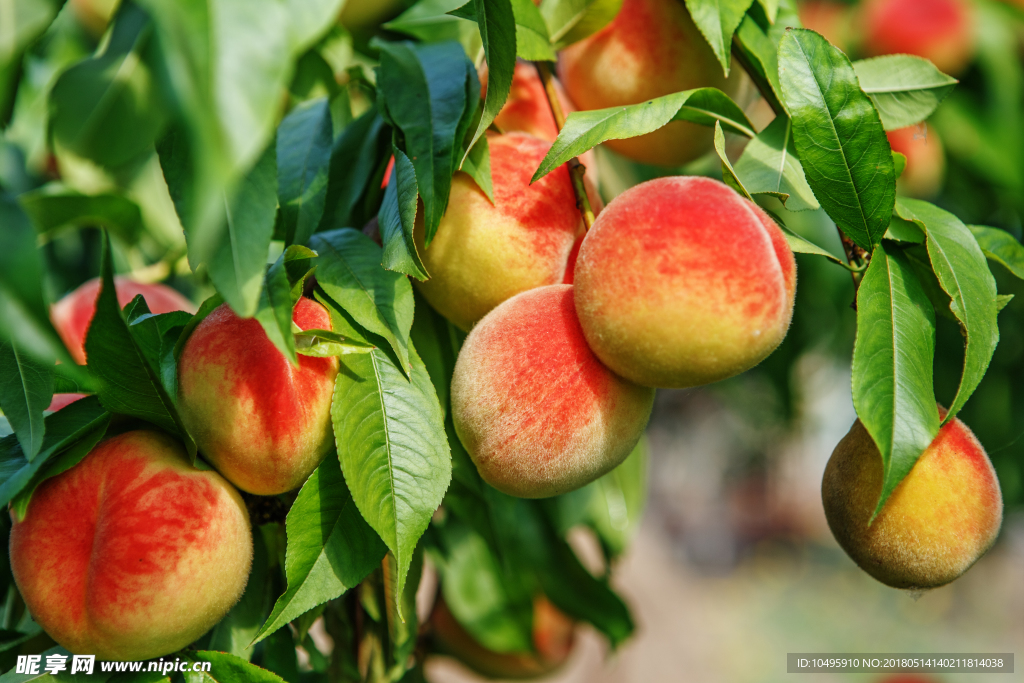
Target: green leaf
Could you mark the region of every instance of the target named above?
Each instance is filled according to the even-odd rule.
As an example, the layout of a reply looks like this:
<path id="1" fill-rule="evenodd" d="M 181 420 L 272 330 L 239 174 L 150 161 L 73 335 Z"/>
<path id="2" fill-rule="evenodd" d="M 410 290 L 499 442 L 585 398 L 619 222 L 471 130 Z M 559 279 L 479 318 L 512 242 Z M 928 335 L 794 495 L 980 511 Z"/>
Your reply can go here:
<path id="1" fill-rule="evenodd" d="M 552 46 L 545 21 L 533 0 L 512 0 L 512 5 L 516 26 L 516 35 L 517 57 L 532 61 L 556 61 L 557 56 Z"/>
<path id="2" fill-rule="evenodd" d="M 385 613 L 388 630 L 388 643 L 390 651 L 389 663 L 399 670 L 404 672 L 418 644 L 419 626 L 416 609 L 416 595 L 422 579 L 424 560 L 424 544 L 417 544 L 405 584 L 400 588 L 398 567 L 394 555 L 387 553 L 382 564 Z"/>
<path id="3" fill-rule="evenodd" d="M 54 456 L 49 458 L 45 465 L 37 470 L 11 502 L 10 508 L 14 519 L 21 521 L 25 519 L 30 501 L 36 490 L 41 483 L 66 471 L 78 464 L 105 436 L 110 421 L 108 415 L 106 419 L 102 419 L 91 429 L 75 439 L 73 445 Z"/>
<path id="4" fill-rule="evenodd" d="M 50 125 L 53 136 L 57 143 L 78 155 L 110 168 L 117 168 L 150 153 L 153 144 L 165 122 L 168 109 L 149 66 L 142 56 L 153 38 L 152 27 L 145 12 L 133 5 L 127 5 L 124 10 L 117 13 L 108 45 L 99 56 L 79 62 L 62 73 L 51 91 L 49 99 L 51 110 Z"/>
<path id="5" fill-rule="evenodd" d="M 286 522 L 287 540 L 285 567 L 288 584 L 287 591 L 277 600 L 272 612 L 253 640 L 257 642 L 309 610 L 339 596 L 362 581 L 383 559 L 386 549 L 378 536 L 366 523 L 357 509 L 344 479 L 336 457 L 329 455 L 306 481 L 288 513 Z"/>
<path id="6" fill-rule="evenodd" d="M 984 254 L 990 259 L 1001 264 L 1019 279 L 1024 279 L 1024 246 L 1011 234 L 1002 229 L 976 225 L 969 225 L 968 227 L 976 239 Z"/>
<path id="7" fill-rule="evenodd" d="M 45 429 L 43 412 L 49 406 L 53 393 L 53 374 L 49 366 L 43 365 L 10 343 L 0 342 L 0 410 L 8 420 L 28 461 L 32 461 L 42 446 Z"/>
<path id="8" fill-rule="evenodd" d="M 714 146 L 721 162 L 723 181 L 747 200 L 752 201 L 754 200 L 736 174 L 731 162 L 728 158 L 725 147 L 725 138 L 720 123 L 716 121 L 714 132 Z"/>
<path id="9" fill-rule="evenodd" d="M 755 4 L 742 20 L 734 38 L 735 53 L 741 61 L 749 75 L 775 112 L 783 112 L 787 111 L 782 98 L 782 91 L 779 79 L 779 63 L 778 50 L 779 44 L 789 28 L 801 26 L 795 4 L 792 0 L 780 0 L 775 22 L 770 22 L 767 16 L 760 18 L 756 17 L 759 6 Z"/>
<path id="10" fill-rule="evenodd" d="M 295 58 L 306 50 L 310 42 L 334 23 L 339 0 L 182 0 L 178 2 L 138 0 L 153 20 L 158 40 L 154 63 L 176 104 L 183 130 L 179 132 L 180 182 L 176 203 L 188 236 L 191 263 L 210 262 L 225 240 L 224 197 L 233 197 L 245 174 L 255 166 L 272 138 L 280 110 L 281 96 L 290 80 Z M 249 302 L 254 309 L 258 291 Z M 160 160 L 167 170 L 164 152 Z"/>
<path id="11" fill-rule="evenodd" d="M 174 352 L 179 338 L 193 318 L 192 314 L 182 311 L 154 315 L 150 313 L 145 300 L 140 294 L 124 308 L 131 334 L 147 363 L 158 371 L 160 383 L 166 393 L 174 400 L 178 396 L 177 383 L 177 368 Z"/>
<path id="12" fill-rule="evenodd" d="M 621 555 L 638 529 L 647 501 L 647 480 L 649 464 L 649 448 L 647 440 L 644 436 L 623 463 L 588 486 L 593 488 L 596 495 L 592 496 L 588 508 L 588 516 L 594 529 L 613 557 Z"/>
<path id="13" fill-rule="evenodd" d="M 821 205 L 842 230 L 859 246 L 870 252 L 881 240 L 889 224 L 895 200 L 895 172 L 890 147 L 877 113 L 870 100 L 861 90 L 855 73 L 847 57 L 817 33 L 804 29 L 792 29 L 783 39 L 779 49 L 779 73 L 785 101 L 792 116 L 793 138 L 809 184 Z"/>
<path id="14" fill-rule="evenodd" d="M 781 229 L 789 247 L 794 252 L 822 256 L 840 265 L 846 266 L 843 260 L 830 252 L 798 235 L 785 226 L 779 225 Z"/>
<path id="15" fill-rule="evenodd" d="M 14 434 L 0 439 L 0 505 L 5 505 L 32 483 L 33 479 L 54 455 L 61 452 L 110 420 L 110 414 L 104 410 L 96 397 L 86 397 L 69 405 L 65 408 L 46 417 L 46 429 L 42 446 L 35 458 L 30 462 L 25 457 Z"/>
<path id="16" fill-rule="evenodd" d="M 769 21 L 774 24 L 779 11 L 779 0 L 757 0 L 763 9 Z"/>
<path id="17" fill-rule="evenodd" d="M 275 262 L 268 268 L 255 317 L 261 324 L 268 337 L 293 365 L 298 365 L 292 320 L 294 307 L 301 295 L 305 279 L 311 270 L 310 265 L 311 259 L 317 256 L 315 251 L 300 245 L 291 245 L 285 249 Z"/>
<path id="18" fill-rule="evenodd" d="M 897 179 L 901 177 L 906 168 L 907 162 L 907 157 L 903 154 L 899 152 L 893 151 L 894 169 Z"/>
<path id="19" fill-rule="evenodd" d="M 466 5 L 467 0 L 420 0 L 396 18 L 384 24 L 383 28 L 408 35 L 424 42 L 441 42 L 447 40 L 454 40 L 460 43 L 470 58 L 474 58 L 482 46 L 480 33 L 475 22 L 458 17 L 450 12 Z"/>
<path id="20" fill-rule="evenodd" d="M 466 102 L 466 79 L 476 78 L 473 66 L 459 46 L 451 42 L 421 45 L 408 42 L 394 43 L 381 43 L 381 64 L 378 74 L 378 89 L 383 101 L 382 110 L 404 137 L 404 150 L 414 166 L 421 199 L 423 203 L 423 216 L 427 245 L 432 238 L 444 213 L 449 197 L 456 150 L 463 140 L 457 136 L 467 105 L 475 106 L 476 102 Z M 497 0 L 497 5 L 509 0 Z"/>
<path id="21" fill-rule="evenodd" d="M 151 365 L 129 327 L 119 306 L 113 280 L 112 259 L 109 239 L 104 232 L 101 271 L 102 286 L 96 304 L 96 310 L 85 341 L 85 346 L 89 369 L 101 383 L 98 396 L 103 406 L 113 413 L 135 416 L 153 423 L 172 433 L 184 437 L 187 444 L 191 443 L 177 413 L 174 403 L 162 384 L 160 369 Z M 193 443 L 190 452 L 195 452 Z"/>
<path id="22" fill-rule="evenodd" d="M 489 144 L 487 136 L 482 136 L 475 144 L 469 152 L 460 170 L 468 174 L 493 204 L 494 200 L 493 181 L 490 160 Z"/>
<path id="23" fill-rule="evenodd" d="M 226 229 L 208 265 L 210 278 L 223 298 L 240 317 L 248 318 L 255 315 L 259 302 L 269 246 L 273 234 L 277 208 L 277 174 L 275 149 L 272 144 L 265 152 L 252 171 L 248 173 L 230 202 L 226 202 Z"/>
<path id="24" fill-rule="evenodd" d="M 182 658 L 194 662 L 208 662 L 211 670 L 204 672 L 188 671 L 182 674 L 186 683 L 286 683 L 281 677 L 267 670 L 252 664 L 241 658 L 231 654 L 209 651 L 183 651 Z"/>
<path id="25" fill-rule="evenodd" d="M 343 361 L 336 382 L 332 413 L 335 436 L 342 470 L 359 512 L 385 543 L 397 562 L 397 593 L 402 592 L 416 544 L 443 498 L 451 480 L 451 460 L 441 409 L 427 370 L 411 348 L 411 371 L 409 379 L 378 349 L 369 354 L 348 356 Z"/>
<path id="26" fill-rule="evenodd" d="M 793 141 L 791 121 L 786 115 L 779 115 L 760 133 L 750 141 L 735 165 L 735 172 L 751 194 L 767 194 L 778 197 L 789 211 L 817 210 L 820 206 L 807 181 Z"/>
<path id="27" fill-rule="evenodd" d="M 320 98 L 298 105 L 279 125 L 277 140 L 277 154 L 278 192 L 285 232 L 285 245 L 306 243 L 319 225 L 324 211 L 333 138 L 331 114 L 327 98 Z"/>
<path id="28" fill-rule="evenodd" d="M 958 82 L 955 78 L 942 73 L 927 59 L 911 55 L 902 54 L 883 56 L 854 62 L 853 66 L 863 91 L 871 98 L 886 130 L 895 130 L 922 122 L 933 113 Z"/>
<path id="29" fill-rule="evenodd" d="M 253 561 L 245 591 L 240 599 L 229 612 L 212 630 L 209 645 L 210 649 L 232 654 L 248 661 L 252 656 L 254 649 L 252 644 L 271 609 L 273 602 L 272 588 L 273 584 L 268 569 L 269 558 L 266 543 L 259 528 L 254 528 L 252 533 L 253 541 Z"/>
<path id="30" fill-rule="evenodd" d="M 726 76 L 729 75 L 731 47 L 733 36 L 751 4 L 753 0 L 686 0 L 686 6 L 694 22 L 710 46 L 721 65 Z"/>
<path id="31" fill-rule="evenodd" d="M 897 213 L 904 219 L 913 221 L 925 232 L 928 253 L 933 270 L 942 288 L 951 297 L 950 310 L 959 322 L 965 338 L 965 359 L 960 385 L 943 422 L 953 419 L 977 387 L 986 372 L 999 340 L 997 297 L 996 281 L 988 268 L 985 256 L 970 230 L 955 216 L 927 202 L 902 197 L 896 204 Z"/>
<path id="32" fill-rule="evenodd" d="M 472 0 L 476 18 L 483 44 L 488 71 L 488 85 L 481 117 L 466 149 L 467 153 L 484 134 L 506 102 L 510 91 L 515 67 L 517 48 L 516 37 L 515 14 L 510 0 Z M 431 223 L 427 221 L 427 246 L 434 233 L 430 228 Z"/>
<path id="33" fill-rule="evenodd" d="M 4 27 L 0 32 L 0 111 L 5 112 L 9 110 L 9 103 L 15 95 L 14 88 L 23 53 L 29 47 L 46 31 L 64 3 L 60 0 L 0 0 L 0 14 L 3 18 Z"/>
<path id="34" fill-rule="evenodd" d="M 330 357 L 341 356 L 356 353 L 368 353 L 375 347 L 371 344 L 344 336 L 330 330 L 314 329 L 295 331 L 294 336 L 298 353 L 308 356 L 319 357 Z"/>
<path id="35" fill-rule="evenodd" d="M 55 184 L 19 195 L 19 201 L 40 234 L 48 235 L 66 227 L 104 227 L 129 244 L 137 242 L 142 228 L 142 214 L 137 204 L 121 194 L 110 193 L 87 195 Z"/>
<path id="36" fill-rule="evenodd" d="M 426 280 L 429 276 L 418 252 L 414 238 L 414 230 L 417 212 L 418 187 L 414 165 L 404 153 L 395 146 L 393 150 L 395 165 L 378 214 L 378 223 L 383 245 L 382 264 L 384 268 L 415 277 L 420 280 Z"/>
<path id="37" fill-rule="evenodd" d="M 370 110 L 348 125 L 336 139 L 332 148 L 324 213 L 321 223 L 321 229 L 361 226 L 365 221 L 360 206 L 360 199 L 373 196 L 379 190 L 383 169 L 381 159 L 391 146 L 390 130 L 376 110 Z M 374 172 L 380 165 L 380 176 Z M 372 206 L 375 211 L 377 205 L 371 201 Z"/>
<path id="38" fill-rule="evenodd" d="M 897 249 L 883 242 L 875 250 L 857 294 L 857 331 L 853 359 L 852 381 L 854 406 L 861 421 L 877 445 L 883 461 L 883 485 L 874 515 L 881 510 L 889 496 L 938 433 L 939 417 L 933 386 L 933 362 L 935 346 L 934 310 L 906 257 Z"/>
<path id="39" fill-rule="evenodd" d="M 384 338 L 391 346 L 406 370 L 410 366 L 409 334 L 412 323 L 414 304 L 411 285 L 405 275 L 386 270 L 381 266 L 382 250 L 368 237 L 351 228 L 316 234 L 310 244 L 320 254 L 314 261 L 317 268 L 317 282 L 331 299 L 339 305 L 365 329 Z"/>
<path id="40" fill-rule="evenodd" d="M 544 0 L 540 6 L 541 13 L 547 24 L 549 35 L 555 49 L 560 50 L 601 30 L 613 20 L 622 7 L 623 0 Z"/>
<path id="41" fill-rule="evenodd" d="M 682 120 L 712 127 L 719 121 L 724 129 L 752 138 L 755 134 L 752 124 L 740 108 L 723 92 L 714 88 L 699 88 L 661 97 L 636 105 L 570 113 L 566 123 L 531 181 L 540 179 L 562 164 L 607 140 L 628 138 L 647 134 L 673 121 Z"/>
<path id="42" fill-rule="evenodd" d="M 533 606 L 530 596 L 511 593 L 499 560 L 492 551 L 484 537 L 460 519 L 453 519 L 438 528 L 446 552 L 439 567 L 442 576 L 441 589 L 445 603 L 455 618 L 475 640 L 488 649 L 499 653 L 530 652 L 533 645 L 531 627 Z"/>
<path id="43" fill-rule="evenodd" d="M 50 322 L 48 308 L 43 295 L 44 272 L 42 258 L 36 244 L 36 234 L 26 214 L 15 200 L 5 194 L 0 193 L 0 252 L 0 339 L 11 341 L 43 364 L 50 365 L 59 359 L 74 374 L 74 363 Z"/>

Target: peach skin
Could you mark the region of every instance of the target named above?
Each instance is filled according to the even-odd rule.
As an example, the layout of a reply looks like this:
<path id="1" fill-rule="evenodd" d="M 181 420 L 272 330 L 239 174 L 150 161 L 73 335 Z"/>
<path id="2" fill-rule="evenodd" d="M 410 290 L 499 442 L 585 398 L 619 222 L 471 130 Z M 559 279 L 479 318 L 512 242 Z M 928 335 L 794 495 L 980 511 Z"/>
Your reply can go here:
<path id="1" fill-rule="evenodd" d="M 455 429 L 484 480 L 506 494 L 527 498 L 549 497 L 574 490 L 610 471 L 625 459 L 641 437 L 653 405 L 654 391 L 621 379 L 602 364 L 588 347 L 575 312 L 572 285 L 553 285 L 526 291 L 506 301 L 481 320 L 466 339 L 457 360 L 451 386 L 452 407 Z"/>
<path id="2" fill-rule="evenodd" d="M 876 445 L 859 419 L 837 446 L 826 467 L 822 485 L 822 498 L 827 521 L 836 539 L 851 558 L 872 577 L 892 587 L 917 590 L 938 587 L 957 579 L 993 545 L 1002 522 L 1002 500 L 998 480 L 986 452 L 968 427 L 956 417 L 945 425 L 893 493 L 873 522 L 869 522 L 877 504 L 882 484 L 882 460 Z"/>
<path id="3" fill-rule="evenodd" d="M 258 495 L 274 495 L 298 488 L 334 446 L 330 412 L 338 359 L 300 356 L 298 367 L 293 367 L 284 355 L 274 346 L 256 319 L 240 319 L 225 303 L 213 311 L 196 328 L 183 347 L 179 361 L 179 413 L 203 456 L 230 481 L 241 489 Z M 302 297 L 294 307 L 293 320 L 301 329 L 331 329 L 330 315 L 320 303 Z"/>
<path id="4" fill-rule="evenodd" d="M 587 342 L 601 361 L 620 376 L 643 386 L 679 388 L 711 383 L 745 371 L 767 357 L 785 338 L 792 315 L 796 280 L 795 260 L 780 229 L 764 211 L 717 180 L 701 177 L 666 177 L 636 185 L 610 202 L 584 239 L 576 262 L 574 283 L 576 308 Z"/>
<path id="5" fill-rule="evenodd" d="M 73 653 L 94 654 L 101 660 L 142 660 L 169 654 L 192 643 L 226 615 L 246 587 L 252 554 L 252 543 L 248 513 L 237 491 L 215 472 L 193 468 L 182 445 L 163 433 L 145 430 L 128 432 L 102 441 L 79 464 L 38 486 L 23 521 L 13 523 L 10 538 L 11 569 L 30 613 L 52 638 Z"/>
<path id="6" fill-rule="evenodd" d="M 972 7 L 962 0 L 866 0 L 860 8 L 863 37 L 862 49 L 869 56 L 892 54 L 910 54 L 926 58 L 943 72 L 954 75 L 963 72 L 974 56 L 975 44 Z"/>

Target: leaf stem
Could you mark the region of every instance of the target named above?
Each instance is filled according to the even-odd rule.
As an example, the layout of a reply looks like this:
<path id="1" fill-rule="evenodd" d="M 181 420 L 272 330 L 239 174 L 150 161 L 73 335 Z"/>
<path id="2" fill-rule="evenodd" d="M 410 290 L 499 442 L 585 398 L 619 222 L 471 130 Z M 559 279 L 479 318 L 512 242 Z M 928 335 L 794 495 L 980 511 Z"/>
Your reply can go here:
<path id="1" fill-rule="evenodd" d="M 586 231 L 590 230 L 595 220 L 595 216 L 589 201 L 584 182 L 586 168 L 576 156 L 567 162 L 570 176 L 576 198 L 576 205 L 581 214 Z M 559 134 L 565 125 L 565 116 L 554 84 L 554 80 L 548 62 L 533 62 L 543 84 L 550 108 L 552 112 Z"/>
<path id="2" fill-rule="evenodd" d="M 848 263 L 847 269 L 850 271 L 855 293 L 859 290 L 859 286 L 870 259 L 870 255 L 863 249 L 858 246 L 844 233 L 837 224 L 836 228 L 842 243 L 843 247 Z M 856 311 L 856 301 L 852 305 Z"/>

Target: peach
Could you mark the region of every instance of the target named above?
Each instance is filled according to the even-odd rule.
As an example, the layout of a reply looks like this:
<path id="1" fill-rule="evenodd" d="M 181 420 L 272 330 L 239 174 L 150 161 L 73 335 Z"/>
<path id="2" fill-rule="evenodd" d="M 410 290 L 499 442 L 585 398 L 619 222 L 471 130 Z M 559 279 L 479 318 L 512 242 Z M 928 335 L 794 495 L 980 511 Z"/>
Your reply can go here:
<path id="1" fill-rule="evenodd" d="M 799 16 L 801 24 L 806 28 L 813 30 L 825 37 L 828 41 L 844 52 L 849 52 L 851 45 L 851 5 L 833 0 L 808 0 L 799 4 Z"/>
<path id="2" fill-rule="evenodd" d="M 717 180 L 701 177 L 668 177 L 645 182 L 624 192 L 608 205 L 583 241 L 575 268 L 575 304 L 587 342 L 601 361 L 620 376 L 643 386 L 682 388 L 713 382 L 745 371 L 767 357 L 784 339 L 792 316 L 795 291 L 795 260 L 780 229 L 764 211 Z"/>
<path id="3" fill-rule="evenodd" d="M 662 96 L 699 87 L 716 87 L 731 95 L 738 93 L 743 71 L 735 64 L 727 80 L 714 54 L 693 22 L 684 4 L 678 0 L 625 0 L 617 17 L 601 31 L 562 50 L 558 71 L 569 97 L 582 111 L 637 104 Z M 714 135 L 710 128 L 687 122 L 673 122 L 645 136 L 605 142 L 609 148 L 633 160 L 655 165 L 676 166 L 687 163 L 711 150 Z"/>
<path id="4" fill-rule="evenodd" d="M 106 30 L 115 12 L 120 4 L 120 0 L 71 0 L 69 4 L 81 24 L 95 37 L 101 36 Z"/>
<path id="5" fill-rule="evenodd" d="M 490 678 L 513 679 L 528 679 L 547 675 L 554 672 L 564 664 L 573 648 L 575 623 L 542 596 L 534 598 L 533 627 L 532 631 L 534 651 L 505 653 L 496 652 L 487 648 L 474 639 L 456 619 L 442 598 L 438 598 L 430 617 L 431 632 L 435 643 L 440 651 L 455 658 L 480 675 Z"/>
<path id="6" fill-rule="evenodd" d="M 330 412 L 338 359 L 300 356 L 297 368 L 268 339 L 259 321 L 239 318 L 226 304 L 215 309 L 196 328 L 183 347 L 179 361 L 179 413 L 203 456 L 230 481 L 242 490 L 259 495 L 273 495 L 299 488 L 334 446 Z M 302 297 L 293 310 L 293 321 L 302 329 L 331 329 L 330 315 L 320 303 Z"/>
<path id="7" fill-rule="evenodd" d="M 957 418 L 946 424 L 891 495 L 875 519 L 871 521 L 882 487 L 883 463 L 876 445 L 859 419 L 837 446 L 826 467 L 822 485 L 822 498 L 827 521 L 839 544 L 862 569 L 881 582 L 896 588 L 925 589 L 944 585 L 959 577 L 990 548 L 996 538 L 1002 521 L 1002 500 L 998 480 L 986 452 L 967 426 Z"/>
<path id="8" fill-rule="evenodd" d="M 892 54 L 911 54 L 929 59 L 943 72 L 955 75 L 961 73 L 973 58 L 975 44 L 972 12 L 968 3 L 963 0 L 867 0 L 862 7 L 863 49 L 868 56 Z"/>
<path id="9" fill-rule="evenodd" d="M 88 281 L 63 297 L 51 309 L 51 318 L 56 330 L 66 345 L 73 359 L 80 364 L 86 364 L 86 355 L 84 345 L 85 338 L 96 309 L 96 302 L 99 296 L 101 283 L 99 277 Z M 179 311 L 195 312 L 196 308 L 194 304 L 176 291 L 164 285 L 141 283 L 119 275 L 114 279 L 119 305 L 123 307 L 129 303 L 138 295 L 142 295 L 152 313 L 157 314 Z"/>
<path id="10" fill-rule="evenodd" d="M 415 284 L 428 302 L 440 313 L 466 332 L 494 307 L 522 291 L 564 281 L 568 257 L 583 226 L 567 169 L 564 165 L 531 185 L 530 178 L 550 147 L 549 143 L 524 133 L 489 136 L 494 194 L 494 205 L 467 174 L 460 172 L 453 177 L 449 205 L 431 244 L 425 248 L 422 218 L 417 216 L 416 245 L 431 279 Z"/>
<path id="11" fill-rule="evenodd" d="M 238 493 L 217 473 L 192 467 L 183 446 L 164 433 L 143 430 L 124 433 L 101 442 L 79 464 L 41 484 L 30 501 L 24 521 L 14 521 L 10 537 L 10 558 L 14 578 L 31 615 L 56 642 L 74 653 L 93 654 L 104 660 L 143 660 L 169 654 L 190 644 L 223 618 L 245 589 L 252 556 L 252 544 L 248 513 Z"/>
<path id="12" fill-rule="evenodd" d="M 626 458 L 642 435 L 653 405 L 654 391 L 621 379 L 603 365 L 588 347 L 575 312 L 572 285 L 551 285 L 524 292 L 504 302 L 479 322 L 466 339 L 457 360 L 451 386 L 452 412 L 456 431 L 484 481 L 506 494 L 527 498 L 549 497 L 574 490 L 610 471 Z"/>
<path id="13" fill-rule="evenodd" d="M 903 154 L 907 159 L 907 165 L 902 175 L 897 182 L 897 189 L 904 195 L 926 199 L 936 196 L 942 188 L 946 165 L 942 142 L 937 132 L 932 127 L 925 124 L 921 126 L 913 126 L 886 133 L 893 151 Z"/>

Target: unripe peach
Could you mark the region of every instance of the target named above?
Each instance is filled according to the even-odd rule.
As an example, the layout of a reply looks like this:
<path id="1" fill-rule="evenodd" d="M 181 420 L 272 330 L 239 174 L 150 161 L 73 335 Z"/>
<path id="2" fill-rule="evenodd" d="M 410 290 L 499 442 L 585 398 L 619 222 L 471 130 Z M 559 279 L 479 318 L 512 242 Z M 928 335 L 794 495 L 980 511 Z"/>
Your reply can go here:
<path id="1" fill-rule="evenodd" d="M 783 341 L 791 319 L 795 292 L 795 260 L 780 229 L 764 211 L 719 181 L 703 177 L 666 177 L 642 183 L 621 194 L 608 205 L 584 239 L 575 268 L 575 302 L 586 341 L 604 364 L 627 380 L 646 386 L 679 388 L 700 385 L 733 376 L 759 363 Z"/>
<path id="2" fill-rule="evenodd" d="M 96 309 L 96 304 L 102 283 L 98 277 L 86 282 L 59 300 L 51 309 L 51 318 L 56 330 L 66 345 L 73 359 L 80 364 L 86 364 L 86 355 L 84 345 L 86 335 Z M 125 277 L 117 276 L 114 281 L 119 305 L 123 307 L 129 303 L 139 294 L 143 296 L 151 313 L 158 314 L 180 311 L 195 312 L 195 305 L 176 291 L 164 285 L 140 283 Z"/>
<path id="3" fill-rule="evenodd" d="M 893 151 L 903 154 L 907 160 L 906 168 L 897 182 L 897 189 L 904 195 L 926 199 L 936 196 L 941 190 L 945 175 L 946 165 L 942 142 L 937 132 L 931 126 L 924 125 L 908 127 L 886 133 Z"/>
<path id="4" fill-rule="evenodd" d="M 52 638 L 73 653 L 92 654 L 103 660 L 141 660 L 168 654 L 189 645 L 223 618 L 245 589 L 252 555 L 252 541 L 247 511 L 238 493 L 217 473 L 192 467 L 182 446 L 167 435 L 154 431 L 133 431 L 110 438 L 98 444 L 80 464 L 42 483 L 33 495 L 24 520 L 13 524 L 10 537 L 11 569 L 30 613 Z"/>
<path id="5" fill-rule="evenodd" d="M 273 495 L 299 488 L 334 446 L 330 413 L 338 359 L 300 356 L 298 367 L 292 366 L 286 357 L 274 346 L 256 319 L 240 319 L 225 303 L 213 311 L 196 328 L 183 347 L 179 362 L 179 410 L 183 423 L 194 438 L 202 455 L 238 488 L 259 495 Z M 302 297 L 295 306 L 292 321 L 302 329 L 331 329 L 330 317 L 323 305 Z"/>
<path id="6" fill-rule="evenodd" d="M 827 521 L 838 543 L 862 569 L 881 582 L 896 588 L 923 589 L 938 587 L 957 579 L 989 549 L 996 539 L 1002 520 L 1002 499 L 997 477 L 984 449 L 966 425 L 956 418 L 944 426 L 901 483 L 897 486 L 876 518 L 870 522 L 882 489 L 883 461 L 873 440 L 859 420 L 837 446 L 824 472 L 822 496 Z"/>
<path id="7" fill-rule="evenodd" d="M 728 80 L 710 47 L 693 22 L 683 2 L 676 0 L 625 0 L 617 17 L 601 31 L 563 50 L 559 64 L 561 79 L 570 98 L 582 111 L 637 104 L 662 96 L 699 87 L 716 87 L 731 95 L 737 92 L 743 72 L 735 64 Z M 645 136 L 605 142 L 609 148 L 636 161 L 667 166 L 677 166 L 693 160 L 712 149 L 713 134 L 710 128 L 686 122 L 674 122 Z"/>
<path id="8" fill-rule="evenodd" d="M 587 345 L 575 313 L 572 285 L 553 285 L 527 291 L 504 302 L 477 324 L 466 340 L 457 359 L 451 386 L 453 418 L 456 431 L 485 481 L 506 494 L 527 498 L 542 498 L 577 489 L 611 470 L 625 459 L 641 437 L 653 405 L 654 391 L 625 381 L 603 366 Z"/>
<path id="9" fill-rule="evenodd" d="M 867 55 L 906 54 L 916 55 L 930 60 L 943 72 L 956 75 L 964 70 L 973 57 L 975 45 L 972 11 L 964 0 L 867 0 L 862 7 L 863 49 Z"/>
<path id="10" fill-rule="evenodd" d="M 522 291 L 563 281 L 570 252 L 581 229 L 581 221 L 567 169 L 563 166 L 531 185 L 530 179 L 550 147 L 549 143 L 521 132 L 489 136 L 494 195 L 494 205 L 467 174 L 460 172 L 454 175 L 448 208 L 429 247 L 425 247 L 422 220 L 418 215 L 415 235 L 417 246 L 431 279 L 415 283 L 421 293 L 436 310 L 466 332 L 494 307 Z"/>
<path id="11" fill-rule="evenodd" d="M 455 658 L 480 675 L 490 678 L 511 679 L 529 679 L 544 676 L 554 672 L 564 664 L 573 648 L 575 623 L 541 595 L 534 599 L 533 624 L 533 637 L 534 653 L 503 653 L 492 651 L 481 644 L 455 619 L 443 598 L 438 598 L 430 617 L 431 632 L 435 643 L 441 651 Z"/>

